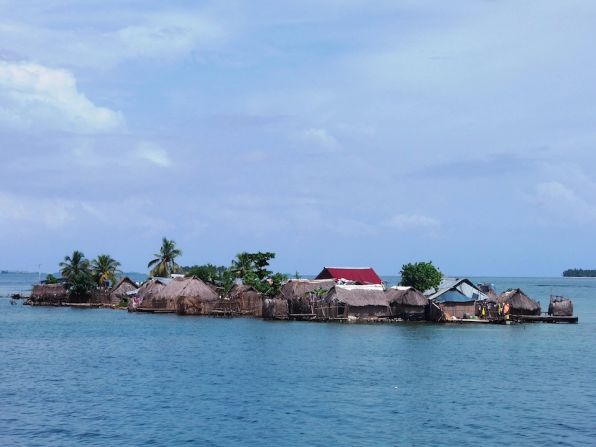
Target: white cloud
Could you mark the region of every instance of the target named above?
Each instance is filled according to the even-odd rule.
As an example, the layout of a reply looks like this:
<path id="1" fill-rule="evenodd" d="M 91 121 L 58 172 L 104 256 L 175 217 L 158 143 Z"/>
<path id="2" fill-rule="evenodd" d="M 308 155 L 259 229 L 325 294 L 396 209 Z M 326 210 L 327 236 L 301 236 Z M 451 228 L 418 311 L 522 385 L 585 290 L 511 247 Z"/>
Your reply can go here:
<path id="1" fill-rule="evenodd" d="M 574 190 L 567 186 L 557 181 L 551 181 L 538 184 L 533 199 L 546 214 L 543 223 L 555 223 L 571 221 L 580 224 L 584 224 L 591 223 L 596 221 L 596 205 L 591 204 L 576 194 Z"/>
<path id="2" fill-rule="evenodd" d="M 144 160 L 161 167 L 170 167 L 172 163 L 166 150 L 152 143 L 147 142 L 143 142 L 138 145 L 136 150 L 134 154 L 138 159 Z"/>
<path id="3" fill-rule="evenodd" d="M 16 222 L 41 223 L 48 229 L 59 229 L 72 220 L 73 203 L 59 199 L 41 199 L 29 198 L 0 192 L 0 224 L 11 224 Z"/>
<path id="4" fill-rule="evenodd" d="M 108 37 L 113 41 L 115 47 L 118 46 L 123 57 L 148 57 L 171 56 L 186 54 L 195 49 L 207 46 L 209 44 L 223 40 L 225 36 L 223 29 L 213 21 L 196 14 L 170 14 L 153 15 L 144 24 L 128 26 L 117 31 Z"/>
<path id="5" fill-rule="evenodd" d="M 385 222 L 385 225 L 392 228 L 403 231 L 415 230 L 434 231 L 438 229 L 441 225 L 440 221 L 434 218 L 425 215 L 404 213 L 395 215 Z"/>
<path id="6" fill-rule="evenodd" d="M 98 147 L 100 143 L 94 140 L 80 141 L 70 150 L 69 159 L 64 161 L 66 163 L 70 160 L 75 161 L 78 165 L 86 167 L 120 166 L 125 167 L 138 167 L 139 161 L 165 168 L 169 167 L 173 164 L 167 150 L 152 142 L 148 141 L 142 141 L 138 143 L 134 149 L 127 150 L 123 149 L 113 150 Z"/>
<path id="7" fill-rule="evenodd" d="M 117 12 L 102 15 L 94 14 L 94 25 L 85 27 L 79 24 L 90 18 L 84 14 L 80 17 L 61 14 L 65 26 L 61 28 L 49 26 L 47 17 L 23 12 L 11 20 L 9 16 L 0 21 L 0 34 L 3 38 L 4 48 L 10 48 L 12 53 L 37 61 L 71 67 L 90 67 L 102 70 L 109 69 L 123 61 L 138 58 L 157 58 L 162 62 L 166 59 L 176 58 L 186 56 L 196 51 L 207 51 L 220 46 L 228 38 L 228 32 L 219 22 L 205 14 L 196 11 L 180 12 L 167 10 L 141 14 L 137 10 L 126 12 L 119 8 Z M 21 21 L 24 16 L 30 17 L 27 22 Z"/>
<path id="8" fill-rule="evenodd" d="M 300 138 L 306 142 L 314 144 L 324 149 L 331 151 L 336 151 L 340 149 L 340 145 L 336 138 L 332 135 L 322 128 L 309 128 L 303 130 L 300 134 Z"/>
<path id="9" fill-rule="evenodd" d="M 35 63 L 0 61 L 0 127 L 16 130 L 56 130 L 87 133 L 101 132 L 113 130 L 121 126 L 124 120 L 122 114 L 105 107 L 97 106 L 82 93 L 78 91 L 75 77 L 68 71 L 46 67 Z"/>
<path id="10" fill-rule="evenodd" d="M 141 198 L 131 198 L 117 199 L 112 201 L 100 200 L 93 201 L 68 199 L 61 197 L 35 197 L 28 195 L 16 194 L 0 191 L 0 230 L 4 226 L 7 233 L 18 228 L 29 228 L 47 230 L 58 230 L 70 227 L 82 227 L 87 228 L 91 225 L 100 225 L 104 227 L 133 229 L 159 233 L 168 228 L 168 224 L 164 219 L 147 213 L 153 208 L 151 201 Z M 131 219 L 123 219 L 122 216 L 135 216 Z"/>

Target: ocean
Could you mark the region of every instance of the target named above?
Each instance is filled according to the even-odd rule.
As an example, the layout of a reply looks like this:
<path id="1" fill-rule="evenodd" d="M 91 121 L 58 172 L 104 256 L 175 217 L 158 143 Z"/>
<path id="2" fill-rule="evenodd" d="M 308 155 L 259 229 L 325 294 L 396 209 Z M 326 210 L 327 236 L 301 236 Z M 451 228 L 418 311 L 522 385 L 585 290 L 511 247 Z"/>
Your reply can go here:
<path id="1" fill-rule="evenodd" d="M 230 319 L 129 313 L 107 309 L 48 308 L 11 305 L 9 298 L 0 298 L 0 446 L 174 446 L 353 445 L 592 445 L 596 444 L 596 279 L 548 278 L 474 278 L 493 283 L 499 291 L 519 286 L 547 307 L 550 293 L 572 297 L 580 324 L 470 325 L 443 325 L 414 323 L 357 325 L 298 322 L 270 322 L 248 318 Z M 37 274 L 0 274 L 0 295 L 27 290 L 37 279 Z"/>

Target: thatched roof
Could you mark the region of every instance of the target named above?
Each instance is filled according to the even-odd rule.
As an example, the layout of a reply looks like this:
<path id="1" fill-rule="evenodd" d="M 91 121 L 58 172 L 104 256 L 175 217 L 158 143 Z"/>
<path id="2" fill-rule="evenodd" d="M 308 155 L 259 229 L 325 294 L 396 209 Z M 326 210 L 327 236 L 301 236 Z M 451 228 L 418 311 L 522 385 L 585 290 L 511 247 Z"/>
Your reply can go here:
<path id="1" fill-rule="evenodd" d="M 229 293 L 228 294 L 229 299 L 235 299 L 247 294 L 256 295 L 260 295 L 258 291 L 251 286 L 242 284 L 234 284 Z"/>
<path id="2" fill-rule="evenodd" d="M 572 301 L 564 297 L 558 296 L 551 296 L 548 311 L 548 315 L 559 316 L 573 316 L 573 305 Z"/>
<path id="3" fill-rule="evenodd" d="M 187 298 L 202 301 L 217 301 L 219 298 L 215 291 L 201 280 L 195 277 L 190 277 L 186 278 L 175 278 L 157 294 L 157 299 L 176 300 L 182 298 Z"/>
<path id="4" fill-rule="evenodd" d="M 138 290 L 137 295 L 140 298 L 144 300 L 146 299 L 149 300 L 154 298 L 158 296 L 158 295 L 165 286 L 163 282 L 156 278 L 152 278 L 142 284 Z"/>
<path id="5" fill-rule="evenodd" d="M 31 299 L 39 299 L 60 298 L 64 298 L 67 296 L 68 292 L 64 284 L 36 284 L 33 288 L 31 295 Z"/>
<path id="6" fill-rule="evenodd" d="M 335 286 L 335 280 L 331 279 L 315 280 L 294 279 L 289 281 L 281 287 L 280 296 L 286 299 L 292 299 L 307 298 L 313 292 L 318 289 L 328 290 Z"/>
<path id="7" fill-rule="evenodd" d="M 129 292 L 139 289 L 138 285 L 132 280 L 126 276 L 120 279 L 114 286 L 111 290 L 111 295 L 125 295 Z"/>
<path id="8" fill-rule="evenodd" d="M 511 289 L 504 292 L 497 298 L 497 302 L 502 303 L 508 303 L 513 309 L 517 310 L 521 310 L 529 312 L 540 312 L 540 304 L 536 301 L 527 296 L 522 290 L 518 288 L 519 289 Z"/>
<path id="9" fill-rule="evenodd" d="M 360 287 L 354 286 L 350 287 L 340 286 L 336 285 L 330 290 L 325 298 L 326 301 L 344 303 L 350 306 L 388 306 L 388 303 L 385 291 L 380 288 Z"/>
<path id="10" fill-rule="evenodd" d="M 411 306 L 417 306 L 422 307 L 427 305 L 429 301 L 422 293 L 412 288 L 406 289 L 407 290 L 399 289 L 393 289 L 393 288 L 386 291 L 385 293 L 387 301 L 391 304 L 395 304 Z"/>

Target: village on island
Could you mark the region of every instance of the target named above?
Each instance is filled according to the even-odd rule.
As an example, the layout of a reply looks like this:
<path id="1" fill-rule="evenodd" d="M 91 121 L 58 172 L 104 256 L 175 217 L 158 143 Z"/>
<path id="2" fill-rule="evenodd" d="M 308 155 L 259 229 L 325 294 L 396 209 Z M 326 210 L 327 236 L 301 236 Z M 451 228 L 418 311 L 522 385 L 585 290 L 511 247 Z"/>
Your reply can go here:
<path id="1" fill-rule="evenodd" d="M 294 279 L 267 269 L 275 254 L 270 252 L 240 253 L 228 268 L 211 265 L 180 267 L 175 260 L 182 254 L 173 241 L 163 238 L 161 249 L 149 263 L 150 277 L 140 283 L 120 273 L 120 263 L 106 254 L 90 261 L 78 250 L 60 262 L 60 279 L 51 274 L 34 287 L 25 304 L 39 306 L 106 307 L 134 312 L 173 313 L 180 315 L 225 316 L 247 316 L 273 320 L 296 320 L 326 322 L 354 322 L 371 323 L 412 321 L 450 323 L 483 323 L 504 324 L 534 322 L 577 323 L 579 318 L 573 315 L 573 302 L 565 297 L 551 296 L 547 311 L 543 312 L 540 303 L 519 289 L 510 289 L 498 294 L 490 283 L 476 284 L 468 278 L 445 278 L 430 261 L 403 265 L 400 273 L 401 283 L 389 287 L 371 267 L 324 267 L 314 279 L 303 279 L 297 272 Z"/>

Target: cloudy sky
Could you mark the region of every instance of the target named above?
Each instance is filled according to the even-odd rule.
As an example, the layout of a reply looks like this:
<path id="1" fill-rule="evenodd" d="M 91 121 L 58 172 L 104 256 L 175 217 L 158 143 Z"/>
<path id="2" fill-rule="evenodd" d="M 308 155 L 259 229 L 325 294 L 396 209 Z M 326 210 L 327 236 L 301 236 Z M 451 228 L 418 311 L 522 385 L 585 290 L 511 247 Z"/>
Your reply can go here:
<path id="1" fill-rule="evenodd" d="M 182 265 L 210 262 L 226 265 L 238 251 L 265 250 L 278 252 L 274 268 L 287 272 L 315 273 L 324 265 L 373 265 L 381 274 L 396 274 L 405 261 L 430 260 L 451 275 L 558 275 L 566 267 L 596 267 L 596 57 L 596 3 L 591 0 L 377 0 L 225 1 L 69 0 L 0 1 L 0 268 L 54 271 L 62 257 L 77 248 L 90 257 L 107 251 L 122 262 L 124 270 L 144 271 L 162 236 L 174 239 L 183 250 Z"/>

